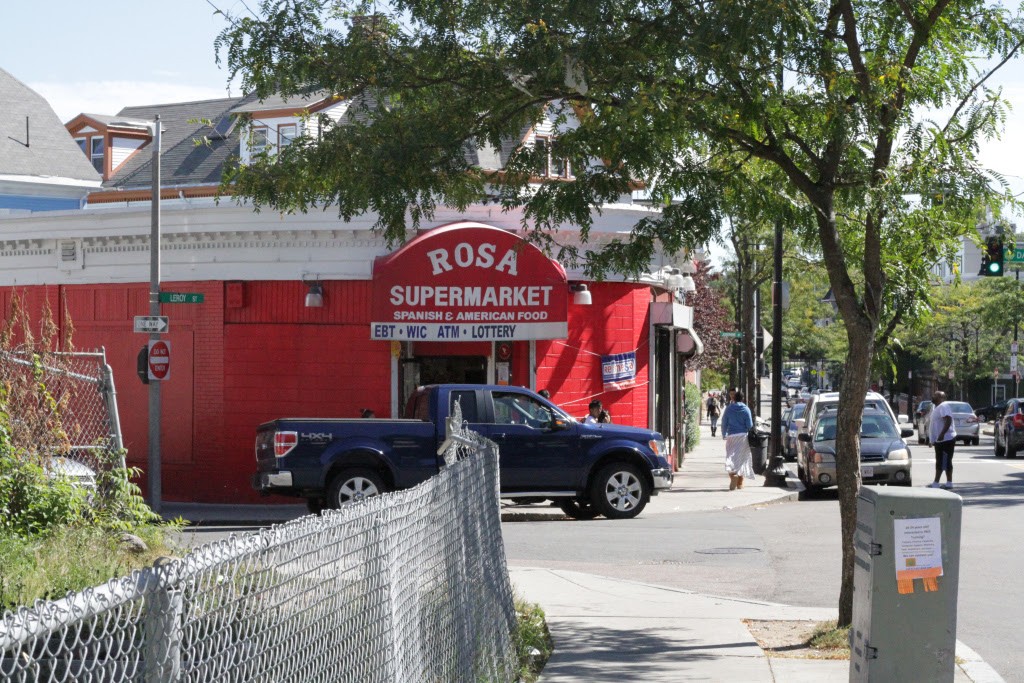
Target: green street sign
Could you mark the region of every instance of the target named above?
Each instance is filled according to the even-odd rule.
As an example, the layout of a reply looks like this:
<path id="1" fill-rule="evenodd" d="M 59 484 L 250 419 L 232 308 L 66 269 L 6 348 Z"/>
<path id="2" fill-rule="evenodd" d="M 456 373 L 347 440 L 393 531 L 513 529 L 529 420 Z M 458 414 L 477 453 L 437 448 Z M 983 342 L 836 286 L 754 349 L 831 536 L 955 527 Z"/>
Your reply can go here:
<path id="1" fill-rule="evenodd" d="M 737 331 L 733 332 L 720 332 L 720 337 L 737 338 L 742 338 L 744 333 Z"/>
<path id="2" fill-rule="evenodd" d="M 1024 265 L 1024 246 L 1018 244 L 1013 245 L 1008 245 L 1005 250 L 1005 263 L 1013 265 Z"/>
<path id="3" fill-rule="evenodd" d="M 204 294 L 200 293 L 161 292 L 160 291 L 159 298 L 160 303 L 204 303 Z"/>

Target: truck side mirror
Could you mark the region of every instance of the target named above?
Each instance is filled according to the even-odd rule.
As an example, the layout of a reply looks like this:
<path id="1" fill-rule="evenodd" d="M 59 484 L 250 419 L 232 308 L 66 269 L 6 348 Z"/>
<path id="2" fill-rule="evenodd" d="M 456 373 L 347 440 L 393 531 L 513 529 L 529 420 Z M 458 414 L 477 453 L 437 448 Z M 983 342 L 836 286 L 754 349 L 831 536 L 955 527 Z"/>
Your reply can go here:
<path id="1" fill-rule="evenodd" d="M 812 443 L 812 436 L 806 432 L 804 433 L 800 433 L 798 436 L 799 441 L 808 443 Z"/>
<path id="2" fill-rule="evenodd" d="M 913 436 L 914 432 L 914 428 L 901 428 L 901 438 L 905 438 Z"/>
<path id="3" fill-rule="evenodd" d="M 562 418 L 553 416 L 549 423 L 549 428 L 553 431 L 559 431 L 564 430 L 568 428 L 568 423 Z"/>

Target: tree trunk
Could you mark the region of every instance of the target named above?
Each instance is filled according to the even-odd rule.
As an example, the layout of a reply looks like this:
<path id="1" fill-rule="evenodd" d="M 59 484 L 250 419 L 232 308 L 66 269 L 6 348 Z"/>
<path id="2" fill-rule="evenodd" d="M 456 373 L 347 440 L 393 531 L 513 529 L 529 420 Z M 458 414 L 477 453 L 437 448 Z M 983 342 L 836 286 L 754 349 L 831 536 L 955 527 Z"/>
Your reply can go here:
<path id="1" fill-rule="evenodd" d="M 870 371 L 874 348 L 874 332 L 869 325 L 862 323 L 856 331 L 849 324 L 849 347 L 841 385 L 837 421 L 836 456 L 837 483 L 841 517 L 842 554 L 841 585 L 838 622 L 841 627 L 852 623 L 853 585 L 857 500 L 861 484 L 860 467 L 860 436 L 864 399 L 870 385 Z M 857 416 L 855 420 L 848 416 Z"/>

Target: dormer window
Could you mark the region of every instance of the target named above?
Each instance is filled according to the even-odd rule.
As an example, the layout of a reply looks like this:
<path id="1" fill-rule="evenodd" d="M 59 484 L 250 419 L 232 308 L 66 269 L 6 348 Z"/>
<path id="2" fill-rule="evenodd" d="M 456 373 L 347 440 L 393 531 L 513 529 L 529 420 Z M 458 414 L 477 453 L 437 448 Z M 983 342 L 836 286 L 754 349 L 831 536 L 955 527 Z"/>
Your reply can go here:
<path id="1" fill-rule="evenodd" d="M 570 169 L 567 160 L 563 158 L 553 157 L 551 153 L 552 143 L 552 139 L 548 136 L 537 135 L 534 144 L 540 158 L 538 170 L 538 175 L 542 177 L 563 178 L 569 177 Z"/>
<path id="2" fill-rule="evenodd" d="M 95 170 L 103 175 L 105 166 L 105 145 L 103 136 L 93 136 L 89 138 L 90 146 L 89 158 Z"/>
<path id="3" fill-rule="evenodd" d="M 278 146 L 280 150 L 287 146 L 293 141 L 297 134 L 297 124 L 282 124 L 278 126 Z"/>
<path id="4" fill-rule="evenodd" d="M 103 174 L 105 167 L 105 144 L 103 135 L 93 135 L 80 138 L 74 138 L 77 144 L 89 160 L 97 172 Z"/>

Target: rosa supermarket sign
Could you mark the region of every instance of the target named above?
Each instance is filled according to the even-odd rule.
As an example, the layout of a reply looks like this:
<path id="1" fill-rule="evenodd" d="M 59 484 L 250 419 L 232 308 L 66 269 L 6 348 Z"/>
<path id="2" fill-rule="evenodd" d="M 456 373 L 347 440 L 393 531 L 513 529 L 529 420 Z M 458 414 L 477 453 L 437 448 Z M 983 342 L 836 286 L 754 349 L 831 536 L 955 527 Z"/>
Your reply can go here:
<path id="1" fill-rule="evenodd" d="M 564 269 L 535 246 L 506 230 L 475 223 L 460 223 L 436 229 L 419 236 L 394 253 L 376 260 L 374 267 L 371 339 L 407 341 L 492 341 L 566 338 L 567 334 L 568 285 Z"/>

